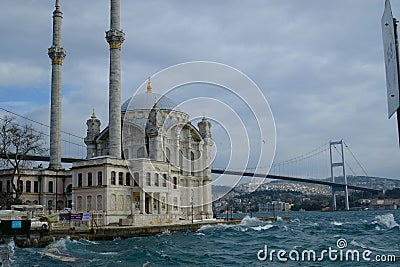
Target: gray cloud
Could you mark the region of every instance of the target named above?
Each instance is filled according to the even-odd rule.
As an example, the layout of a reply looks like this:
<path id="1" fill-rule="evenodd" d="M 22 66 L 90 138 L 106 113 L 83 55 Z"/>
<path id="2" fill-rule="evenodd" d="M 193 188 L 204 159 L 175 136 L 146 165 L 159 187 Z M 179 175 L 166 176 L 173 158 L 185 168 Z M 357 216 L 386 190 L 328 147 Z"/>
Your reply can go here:
<path id="1" fill-rule="evenodd" d="M 320 1 L 316 0 L 280 1 L 160 1 L 121 1 L 122 27 L 126 34 L 126 40 L 122 48 L 122 101 L 129 97 L 148 76 L 174 64 L 194 60 L 210 60 L 230 65 L 242 71 L 257 83 L 269 101 L 277 126 L 277 161 L 301 154 L 333 139 L 343 138 L 351 147 L 370 174 L 399 178 L 399 155 L 395 119 L 387 120 L 387 108 L 380 20 L 383 11 L 384 1 Z M 1 7 L 4 13 L 0 18 L 0 31 L 3 37 L 0 43 L 0 86 L 1 104 L 48 124 L 48 106 L 50 91 L 50 61 L 47 56 L 47 49 L 51 44 L 51 14 L 54 9 L 53 1 L 31 0 L 2 0 Z M 69 0 L 62 1 L 64 45 L 67 55 L 63 67 L 63 125 L 64 129 L 81 136 L 85 135 L 85 122 L 94 107 L 104 126 L 108 119 L 108 48 L 104 35 L 109 26 L 109 1 L 92 0 L 88 1 Z M 395 14 L 399 7 L 393 0 L 392 6 Z M 32 93 L 34 87 L 36 95 Z"/>

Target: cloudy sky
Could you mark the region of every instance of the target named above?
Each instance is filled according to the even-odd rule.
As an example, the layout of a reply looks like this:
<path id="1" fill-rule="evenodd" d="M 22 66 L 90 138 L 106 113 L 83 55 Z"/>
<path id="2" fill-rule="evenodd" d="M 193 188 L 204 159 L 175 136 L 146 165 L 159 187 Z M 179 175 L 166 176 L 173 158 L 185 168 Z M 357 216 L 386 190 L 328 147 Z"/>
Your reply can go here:
<path id="1" fill-rule="evenodd" d="M 384 0 L 323 1 L 319 0 L 261 1 L 180 1 L 176 0 L 140 1 L 121 0 L 121 24 L 127 38 L 122 48 L 122 100 L 128 99 L 149 76 L 175 64 L 196 60 L 219 62 L 234 67 L 249 76 L 263 92 L 270 105 L 276 124 L 277 147 L 275 161 L 281 161 L 299 155 L 332 140 L 344 139 L 370 175 L 400 178 L 400 155 L 395 117 L 388 121 L 382 41 L 380 22 L 384 7 Z M 51 45 L 53 0 L 1 0 L 0 32 L 3 38 L 0 44 L 0 106 L 49 125 L 50 74 L 51 66 L 46 49 Z M 61 7 L 64 13 L 63 28 L 63 45 L 67 52 L 63 67 L 63 129 L 79 136 L 86 135 L 86 122 L 94 107 L 104 126 L 108 119 L 108 45 L 105 40 L 105 31 L 109 29 L 109 0 L 64 0 Z M 400 0 L 392 0 L 393 14 L 400 18 Z"/>

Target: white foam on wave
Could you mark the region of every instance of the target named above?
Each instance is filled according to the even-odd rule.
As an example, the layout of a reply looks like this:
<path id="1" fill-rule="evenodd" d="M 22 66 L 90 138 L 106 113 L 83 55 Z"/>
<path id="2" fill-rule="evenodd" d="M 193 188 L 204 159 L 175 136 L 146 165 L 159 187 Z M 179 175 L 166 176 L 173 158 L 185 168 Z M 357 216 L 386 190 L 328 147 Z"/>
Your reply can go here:
<path id="1" fill-rule="evenodd" d="M 263 225 L 265 226 L 249 227 L 252 229 L 256 231 L 259 231 L 271 229 L 271 228 L 275 226 L 273 225 Z"/>
<path id="2" fill-rule="evenodd" d="M 9 243 L 8 242 L 7 247 L 9 251 L 9 255 L 12 256 L 14 254 L 15 248 L 15 244 L 13 239 L 11 239 Z"/>
<path id="3" fill-rule="evenodd" d="M 255 217 L 251 217 L 247 216 L 243 218 L 240 224 L 241 225 L 247 226 L 248 225 L 256 223 L 260 223 L 263 222 L 259 219 Z"/>
<path id="4" fill-rule="evenodd" d="M 338 226 L 344 225 L 343 224 L 345 223 L 334 221 L 330 223 L 333 225 Z"/>
<path id="5" fill-rule="evenodd" d="M 67 242 L 71 242 L 70 237 L 70 236 L 65 237 L 67 238 L 62 238 L 53 242 L 51 245 L 54 247 L 58 248 L 56 249 L 67 250 L 66 245 Z"/>
<path id="6" fill-rule="evenodd" d="M 244 227 L 239 225 L 238 227 L 234 227 L 234 230 L 242 232 L 247 232 L 249 228 L 248 227 Z"/>
<path id="7" fill-rule="evenodd" d="M 165 230 L 160 234 L 157 236 L 166 236 L 171 235 L 171 231 L 167 229 Z"/>
<path id="8" fill-rule="evenodd" d="M 395 221 L 394 216 L 392 213 L 387 213 L 389 214 L 379 215 L 375 216 L 374 221 L 373 220 L 372 224 L 377 224 L 378 230 L 382 229 L 378 226 L 383 226 L 388 229 L 391 229 L 396 227 L 400 227 L 400 225 Z"/>
<path id="9" fill-rule="evenodd" d="M 105 255 L 116 255 L 119 253 L 117 252 L 101 252 L 98 254 Z"/>
<path id="10" fill-rule="evenodd" d="M 202 231 L 214 228 L 214 226 L 210 225 L 205 225 L 201 226 L 197 231 L 199 231 L 197 232 Z"/>
<path id="11" fill-rule="evenodd" d="M 93 241 L 85 239 L 81 239 L 79 243 L 85 244 L 86 246 L 86 244 L 99 245 L 100 243 Z"/>

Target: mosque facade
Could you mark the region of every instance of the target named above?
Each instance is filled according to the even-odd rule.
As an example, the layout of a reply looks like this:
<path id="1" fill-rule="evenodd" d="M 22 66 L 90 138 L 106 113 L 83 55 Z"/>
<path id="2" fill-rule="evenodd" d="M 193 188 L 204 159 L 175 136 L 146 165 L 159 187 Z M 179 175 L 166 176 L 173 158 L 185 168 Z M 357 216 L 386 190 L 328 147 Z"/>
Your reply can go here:
<path id="1" fill-rule="evenodd" d="M 107 213 L 107 223 L 116 223 L 122 218 L 132 219 L 134 224 L 144 224 L 153 222 L 165 223 L 183 220 L 212 218 L 211 170 L 210 165 L 211 154 L 213 143 L 211 136 L 211 124 L 204 117 L 198 124 L 198 129 L 189 122 L 189 115 L 181 111 L 172 100 L 165 96 L 153 93 L 151 83 L 149 80 L 146 93 L 137 95 L 122 104 L 121 108 L 123 160 L 111 155 L 108 147 L 109 141 L 109 126 L 100 131 L 101 123 L 94 113 L 87 121 L 87 134 L 85 141 L 87 148 L 87 160 L 74 163 L 72 168 L 73 186 L 72 192 L 75 209 L 79 211 L 92 210 L 101 210 Z"/>
<path id="2" fill-rule="evenodd" d="M 25 203 L 42 204 L 48 209 L 59 210 L 67 207 L 79 212 L 97 212 L 103 214 L 104 225 L 124 222 L 137 225 L 170 223 L 185 220 L 208 219 L 212 218 L 211 155 L 213 144 L 211 133 L 211 124 L 204 116 L 197 126 L 192 125 L 188 114 L 183 111 L 169 98 L 154 92 L 149 78 L 146 92 L 132 97 L 121 104 L 121 86 L 120 53 L 125 35 L 120 29 L 120 0 L 111 0 L 110 19 L 110 30 L 105 33 L 110 50 L 109 100 L 109 121 L 107 126 L 101 130 L 101 122 L 96 116 L 94 112 L 87 121 L 87 133 L 84 141 L 87 148 L 86 159 L 74 162 L 69 170 L 63 169 L 61 163 L 61 145 L 62 63 L 67 53 L 62 46 L 62 22 L 63 14 L 60 7 L 60 0 L 56 0 L 56 9 L 53 13 L 53 43 L 48 53 L 52 63 L 50 153 L 50 163 L 48 168 L 38 168 L 30 170 L 22 170 L 22 177 L 18 185 L 22 192 L 21 198 Z M 12 176 L 10 170 L 1 170 L 0 175 L 0 189 L 10 191 L 9 182 L 17 177 Z"/>

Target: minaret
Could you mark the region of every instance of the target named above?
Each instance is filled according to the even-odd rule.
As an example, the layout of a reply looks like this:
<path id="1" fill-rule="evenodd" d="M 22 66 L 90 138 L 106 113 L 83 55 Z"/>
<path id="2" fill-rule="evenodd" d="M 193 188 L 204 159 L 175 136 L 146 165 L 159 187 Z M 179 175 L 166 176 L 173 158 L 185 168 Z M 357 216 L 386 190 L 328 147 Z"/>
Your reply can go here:
<path id="1" fill-rule="evenodd" d="M 211 163 L 212 159 L 211 155 L 213 147 L 214 141 L 212 140 L 211 129 L 211 124 L 206 118 L 204 114 L 202 120 L 198 124 L 200 134 L 204 141 L 202 151 L 203 175 L 203 185 L 202 189 L 203 193 L 203 198 L 202 209 L 205 213 L 207 218 L 212 218 L 212 188 L 211 181 L 212 183 L 211 168 Z"/>
<path id="2" fill-rule="evenodd" d="M 66 55 L 66 52 L 62 46 L 62 16 L 63 14 L 60 9 L 60 0 L 56 0 L 55 9 L 53 13 L 53 40 L 52 45 L 48 50 L 48 54 L 52 62 L 51 96 L 50 125 L 50 160 L 49 169 L 53 169 L 56 170 L 61 169 L 61 135 L 62 101 L 62 62 Z"/>
<path id="3" fill-rule="evenodd" d="M 96 145 L 96 138 L 99 133 L 100 135 L 100 130 L 101 122 L 96 116 L 94 110 L 93 111 L 91 118 L 87 120 L 86 125 L 87 123 L 87 134 L 84 140 L 84 141 L 87 146 L 87 159 L 97 156 Z"/>
<path id="4" fill-rule="evenodd" d="M 125 38 L 125 34 L 120 29 L 120 0 L 111 0 L 110 25 L 110 30 L 106 32 L 106 39 L 109 44 L 110 50 L 110 62 L 109 85 L 109 154 L 114 157 L 121 158 L 121 79 L 120 58 L 121 46 Z"/>

